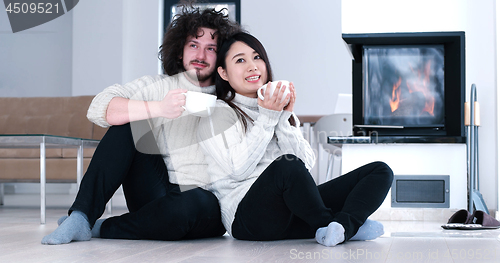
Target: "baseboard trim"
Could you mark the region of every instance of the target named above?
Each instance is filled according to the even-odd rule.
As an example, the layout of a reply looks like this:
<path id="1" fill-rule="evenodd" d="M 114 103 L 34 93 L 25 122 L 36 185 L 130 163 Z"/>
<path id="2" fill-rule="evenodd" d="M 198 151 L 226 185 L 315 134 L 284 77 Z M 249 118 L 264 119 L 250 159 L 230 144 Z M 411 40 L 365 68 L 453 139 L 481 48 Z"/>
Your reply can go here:
<path id="1" fill-rule="evenodd" d="M 451 216 L 460 209 L 440 208 L 380 208 L 372 214 L 369 218 L 373 220 L 382 221 L 438 221 L 446 223 Z"/>

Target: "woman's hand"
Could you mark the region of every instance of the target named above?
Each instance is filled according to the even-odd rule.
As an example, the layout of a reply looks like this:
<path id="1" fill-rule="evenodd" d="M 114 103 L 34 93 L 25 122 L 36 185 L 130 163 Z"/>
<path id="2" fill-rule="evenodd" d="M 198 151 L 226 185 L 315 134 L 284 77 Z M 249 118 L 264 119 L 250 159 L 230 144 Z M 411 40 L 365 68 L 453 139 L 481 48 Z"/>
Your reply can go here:
<path id="1" fill-rule="evenodd" d="M 290 92 L 288 95 L 290 97 L 290 101 L 289 101 L 288 105 L 285 106 L 284 110 L 286 111 L 293 112 L 294 105 L 296 101 L 296 93 L 295 88 L 292 82 L 290 82 L 290 88 L 289 86 Z"/>
<path id="2" fill-rule="evenodd" d="M 271 86 L 271 82 L 268 82 L 266 90 L 264 96 L 264 100 L 258 99 L 258 105 L 264 108 L 271 110 L 278 111 L 282 111 L 285 107 L 287 102 L 290 97 L 289 93 L 286 98 L 282 100 L 285 89 L 281 87 L 281 83 L 280 81 L 276 87 L 276 88 L 272 94 L 270 94 Z"/>

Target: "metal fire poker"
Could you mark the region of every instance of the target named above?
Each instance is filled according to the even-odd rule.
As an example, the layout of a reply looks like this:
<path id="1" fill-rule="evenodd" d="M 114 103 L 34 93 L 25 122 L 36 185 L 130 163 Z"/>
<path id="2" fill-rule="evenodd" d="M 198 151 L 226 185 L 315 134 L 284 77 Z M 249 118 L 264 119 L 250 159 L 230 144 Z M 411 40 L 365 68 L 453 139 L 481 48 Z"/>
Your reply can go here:
<path id="1" fill-rule="evenodd" d="M 464 124 L 469 127 L 466 129 L 467 133 L 467 137 L 466 141 L 467 145 L 468 172 L 469 176 L 468 189 L 468 209 L 470 213 L 474 213 L 474 209 L 482 211 L 489 214 L 486 204 L 479 190 L 479 168 L 478 161 L 479 163 L 478 154 L 478 129 L 480 125 L 480 113 L 479 104 L 477 100 L 476 84 L 472 84 L 471 89 L 471 96 L 470 103 L 474 103 L 472 107 L 467 101 L 464 106 L 464 115 L 465 117 Z"/>

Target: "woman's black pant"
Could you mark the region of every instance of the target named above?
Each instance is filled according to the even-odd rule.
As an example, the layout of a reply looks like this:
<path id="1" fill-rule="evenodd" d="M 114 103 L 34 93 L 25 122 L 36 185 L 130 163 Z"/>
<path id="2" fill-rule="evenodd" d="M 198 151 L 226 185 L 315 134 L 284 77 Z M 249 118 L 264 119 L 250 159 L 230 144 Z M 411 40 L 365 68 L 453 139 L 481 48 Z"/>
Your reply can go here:
<path id="1" fill-rule="evenodd" d="M 340 223 L 345 228 L 345 240 L 349 240 L 366 220 L 383 202 L 393 181 L 393 172 L 384 162 L 374 162 L 363 166 L 346 174 L 317 186 L 302 161 L 293 155 L 284 155 L 273 162 L 259 177 L 254 183 L 239 204 L 232 227 L 232 234 L 236 239 L 251 240 L 273 240 L 303 238 L 313 238 L 317 229 L 326 226 L 333 221 Z"/>
<path id="2" fill-rule="evenodd" d="M 224 235 L 225 229 L 221 222 L 220 207 L 217 198 L 211 193 L 200 188 L 193 189 L 186 191 L 181 191 L 178 185 L 169 182 L 167 169 L 161 154 L 145 154 L 137 150 L 131 134 L 130 124 L 118 126 L 112 126 L 101 140 L 94 154 L 88 169 L 83 178 L 75 201 L 70 209 L 69 213 L 76 210 L 87 214 L 91 227 L 104 212 L 106 203 L 110 200 L 116 190 L 122 185 L 129 212 L 120 216 L 112 217 L 105 220 L 101 226 L 100 234 L 101 238 L 174 240 L 212 237 Z M 139 140 L 138 144 L 142 142 L 149 146 L 154 145 L 154 136 L 150 133 Z"/>

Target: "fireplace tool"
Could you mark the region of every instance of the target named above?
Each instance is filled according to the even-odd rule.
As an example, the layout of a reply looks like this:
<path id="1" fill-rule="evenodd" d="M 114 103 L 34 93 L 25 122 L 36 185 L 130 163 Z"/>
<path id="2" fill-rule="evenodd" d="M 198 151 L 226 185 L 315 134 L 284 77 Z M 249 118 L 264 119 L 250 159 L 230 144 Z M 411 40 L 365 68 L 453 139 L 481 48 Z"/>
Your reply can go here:
<path id="1" fill-rule="evenodd" d="M 479 210 L 489 214 L 486 204 L 479 190 L 479 169 L 478 160 L 479 162 L 478 153 L 478 129 L 480 125 L 480 115 L 479 104 L 477 100 L 476 84 L 472 84 L 471 89 L 471 94 L 470 103 L 465 101 L 464 110 L 464 117 L 465 115 L 464 124 L 469 127 L 466 129 L 467 137 L 466 142 L 467 146 L 468 180 L 468 209 L 471 214 L 476 210 Z"/>

